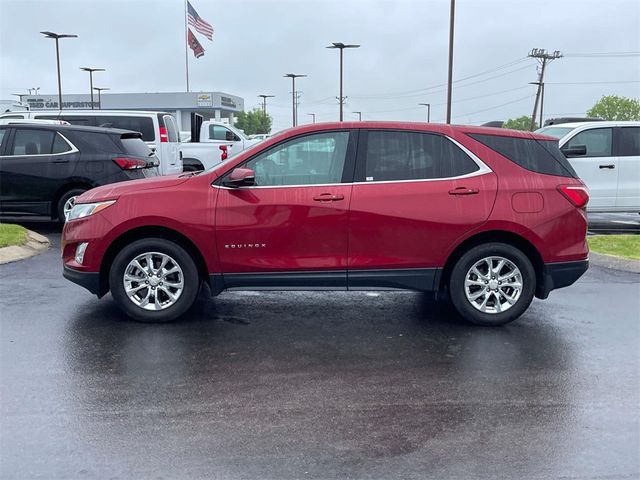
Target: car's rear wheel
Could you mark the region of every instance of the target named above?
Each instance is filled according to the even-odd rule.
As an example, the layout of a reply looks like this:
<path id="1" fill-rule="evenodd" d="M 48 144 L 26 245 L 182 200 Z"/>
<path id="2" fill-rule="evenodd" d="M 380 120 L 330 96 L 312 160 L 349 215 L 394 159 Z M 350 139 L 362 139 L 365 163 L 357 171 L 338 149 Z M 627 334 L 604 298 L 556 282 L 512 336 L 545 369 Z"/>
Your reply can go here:
<path id="1" fill-rule="evenodd" d="M 75 188 L 66 192 L 62 195 L 58 201 L 57 208 L 58 222 L 65 223 L 68 216 L 71 210 L 75 204 L 76 197 L 82 194 L 87 191 L 87 189 L 79 188 Z"/>
<path id="2" fill-rule="evenodd" d="M 530 260 L 522 251 L 508 244 L 498 243 L 490 243 L 473 247 L 461 256 L 452 269 L 449 279 L 449 292 L 453 305 L 460 314 L 468 320 L 476 324 L 493 326 L 506 324 L 518 318 L 529 306 L 534 296 L 536 279 L 535 272 Z"/>
<path id="3" fill-rule="evenodd" d="M 136 320 L 144 322 L 167 322 L 175 319 L 187 311 L 195 301 L 200 287 L 199 275 L 194 261 L 188 252 L 179 245 L 169 240 L 158 238 L 145 238 L 131 243 L 121 250 L 113 261 L 109 276 L 110 287 L 113 297 L 126 314 Z"/>

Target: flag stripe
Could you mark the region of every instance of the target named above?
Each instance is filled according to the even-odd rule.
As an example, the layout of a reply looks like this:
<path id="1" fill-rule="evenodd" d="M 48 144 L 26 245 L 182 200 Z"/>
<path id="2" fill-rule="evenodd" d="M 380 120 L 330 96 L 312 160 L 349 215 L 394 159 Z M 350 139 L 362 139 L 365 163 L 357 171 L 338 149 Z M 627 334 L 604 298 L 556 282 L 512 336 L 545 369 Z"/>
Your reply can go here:
<path id="1" fill-rule="evenodd" d="M 194 27 L 196 31 L 207 37 L 210 40 L 212 40 L 212 34 L 214 33 L 214 29 L 210 24 L 200 17 L 191 4 L 187 1 L 188 19 L 188 24 Z"/>

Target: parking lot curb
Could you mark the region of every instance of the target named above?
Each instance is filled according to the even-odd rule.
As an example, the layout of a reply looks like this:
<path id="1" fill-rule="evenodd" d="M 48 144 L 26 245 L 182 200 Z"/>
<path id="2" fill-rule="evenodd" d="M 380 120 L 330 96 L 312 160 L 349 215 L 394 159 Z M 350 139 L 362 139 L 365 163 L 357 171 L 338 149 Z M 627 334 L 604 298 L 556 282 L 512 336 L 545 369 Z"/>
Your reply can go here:
<path id="1" fill-rule="evenodd" d="M 590 264 L 606 268 L 635 273 L 640 273 L 640 260 L 636 260 L 628 259 L 607 255 L 590 252 L 589 255 Z"/>
<path id="2" fill-rule="evenodd" d="M 0 248 L 0 265 L 17 261 L 32 257 L 46 251 L 50 245 L 50 241 L 44 236 L 32 231 L 27 230 L 27 240 L 25 244 L 17 246 L 17 245 Z"/>

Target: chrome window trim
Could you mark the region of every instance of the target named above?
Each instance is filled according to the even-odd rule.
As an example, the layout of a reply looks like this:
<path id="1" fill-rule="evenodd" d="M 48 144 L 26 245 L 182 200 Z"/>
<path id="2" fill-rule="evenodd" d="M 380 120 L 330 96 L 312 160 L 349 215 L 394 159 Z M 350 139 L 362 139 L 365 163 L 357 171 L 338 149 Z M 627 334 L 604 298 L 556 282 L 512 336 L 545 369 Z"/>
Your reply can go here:
<path id="1" fill-rule="evenodd" d="M 356 185 L 384 184 L 393 183 L 415 183 L 422 182 L 445 181 L 470 178 L 493 173 L 493 170 L 476 155 L 466 147 L 454 139 L 446 135 L 441 135 L 457 146 L 470 157 L 479 168 L 478 170 L 467 174 L 453 177 L 432 178 L 426 179 L 409 179 L 399 180 L 377 181 L 360 181 L 341 183 L 313 184 L 291 185 L 265 186 L 246 186 L 234 188 L 221 185 L 216 185 L 212 183 L 212 187 L 228 190 L 249 189 L 282 188 L 320 187 Z"/>
<path id="2" fill-rule="evenodd" d="M 57 131 L 55 131 L 56 134 L 63 138 L 63 139 L 71 149 L 67 151 L 59 153 L 35 154 L 25 155 L 27 154 L 21 155 L 1 155 L 0 158 L 26 157 L 36 157 L 51 156 L 66 155 L 79 152 L 79 151 L 64 135 Z"/>

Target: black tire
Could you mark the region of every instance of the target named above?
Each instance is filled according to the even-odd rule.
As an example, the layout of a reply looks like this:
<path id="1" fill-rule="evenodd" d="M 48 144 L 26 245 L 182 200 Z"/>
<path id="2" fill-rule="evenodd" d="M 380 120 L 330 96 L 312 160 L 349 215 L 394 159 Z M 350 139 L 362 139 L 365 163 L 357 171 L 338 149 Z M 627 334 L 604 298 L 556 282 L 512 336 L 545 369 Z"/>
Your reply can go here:
<path id="1" fill-rule="evenodd" d="M 511 245 L 497 242 L 479 245 L 472 248 L 462 255 L 454 266 L 449 277 L 448 289 L 451 300 L 456 310 L 466 319 L 475 324 L 489 326 L 497 326 L 506 324 L 520 317 L 529 306 L 533 298 L 536 286 L 536 275 L 530 260 L 523 252 Z M 476 263 L 488 257 L 501 257 L 511 262 L 519 269 L 522 279 L 522 287 L 519 298 L 507 309 L 501 312 L 489 313 L 484 312 L 473 306 L 465 292 L 465 282 L 467 274 Z M 496 297 L 490 294 L 488 306 L 496 303 Z M 472 293 L 478 292 L 486 287 L 470 287 L 477 289 Z"/>
<path id="2" fill-rule="evenodd" d="M 119 307 L 130 317 L 140 322 L 159 323 L 172 321 L 186 312 L 194 304 L 200 288 L 200 280 L 195 262 L 189 253 L 179 245 L 171 241 L 160 238 L 145 238 L 133 242 L 125 247 L 118 253 L 113 262 L 109 274 L 109 282 L 112 295 Z M 179 267 L 182 271 L 183 290 L 173 304 L 161 310 L 147 310 L 136 304 L 126 293 L 123 276 L 127 267 L 137 256 L 150 252 L 155 252 L 169 256 Z M 142 293 L 148 292 L 143 286 Z M 157 287 L 159 293 L 161 287 Z"/>
<path id="3" fill-rule="evenodd" d="M 67 201 L 73 197 L 78 196 L 87 191 L 87 189 L 81 188 L 74 188 L 64 193 L 60 198 L 57 203 L 57 218 L 60 223 L 65 223 L 66 219 L 64 213 L 64 207 Z"/>

